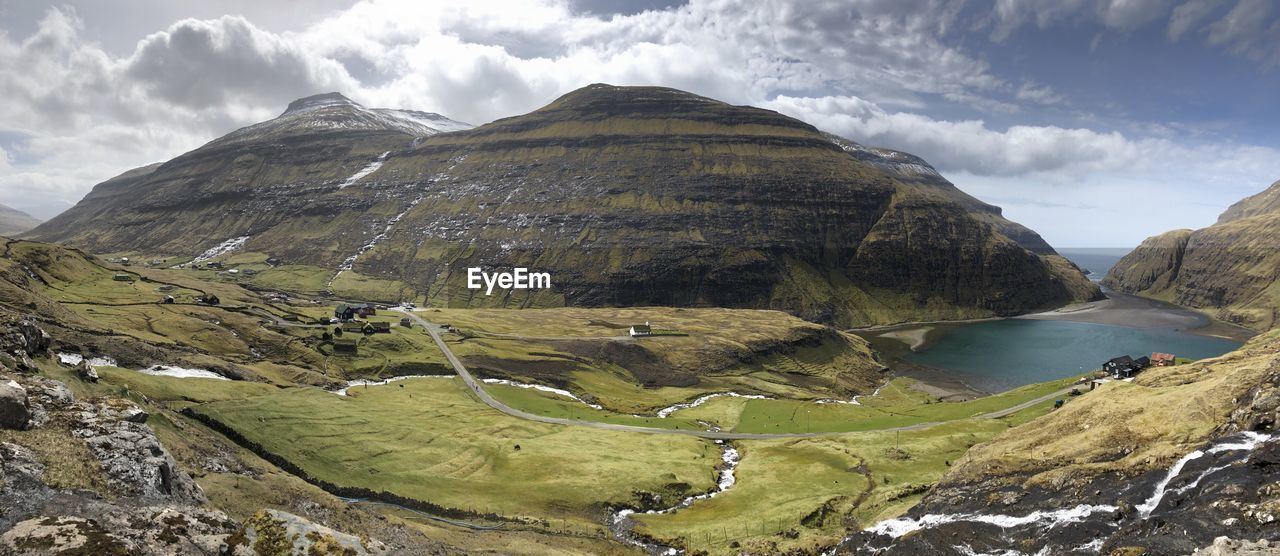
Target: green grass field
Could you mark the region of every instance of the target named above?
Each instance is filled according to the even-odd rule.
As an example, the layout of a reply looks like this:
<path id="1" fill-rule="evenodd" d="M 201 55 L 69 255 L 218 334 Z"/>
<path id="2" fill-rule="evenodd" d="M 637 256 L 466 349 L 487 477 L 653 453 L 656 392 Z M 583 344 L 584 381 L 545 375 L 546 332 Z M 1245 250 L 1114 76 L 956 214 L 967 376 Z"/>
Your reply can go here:
<path id="1" fill-rule="evenodd" d="M 911 379 L 896 379 L 883 389 L 880 396 L 861 398 L 862 405 L 838 404 L 817 404 L 787 400 L 747 400 L 738 418 L 734 432 L 850 432 L 955 420 L 1000 410 L 1020 404 L 1065 388 L 1075 381 L 1076 376 L 1049 382 L 1033 384 L 999 394 L 962 402 L 937 402 L 924 393 L 909 389 Z M 720 398 L 707 403 L 719 403 Z"/>
<path id="2" fill-rule="evenodd" d="M 736 473 L 737 483 L 724 493 L 669 514 L 637 516 L 638 531 L 669 545 L 712 554 L 816 552 L 839 541 L 847 529 L 861 527 L 896 516 L 918 502 L 929 485 L 936 483 L 952 462 L 958 460 L 968 448 L 1020 423 L 1015 417 L 998 420 L 962 420 L 921 431 L 855 433 L 800 439 L 737 441 L 742 457 Z M 1026 410 L 1029 416 L 1041 415 L 1049 410 L 1046 406 Z"/>
<path id="3" fill-rule="evenodd" d="M 541 519 L 567 519 L 589 524 L 600 524 L 604 504 L 635 504 L 636 491 L 672 495 L 709 489 L 720 451 L 709 441 L 678 436 L 644 435 L 533 423 L 505 416 L 473 400 L 458 379 L 416 379 L 361 390 L 347 398 L 314 389 L 291 389 L 243 399 L 214 402 L 194 407 L 195 411 L 231 427 L 268 450 L 300 465 L 315 477 L 337 484 L 389 491 L 448 507 Z"/>
<path id="4" fill-rule="evenodd" d="M 495 398 L 509 406 L 540 415 L 560 418 L 670 429 L 697 430 L 705 430 L 706 427 L 691 419 L 679 418 L 662 418 L 627 415 L 593 408 L 578 402 L 556 394 L 501 384 L 487 384 L 483 387 Z"/>
<path id="5" fill-rule="evenodd" d="M 696 423 L 702 421 L 718 425 L 725 431 L 752 433 L 856 432 L 959 420 L 1012 407 L 1066 388 L 1076 380 L 1072 377 L 1026 386 L 999 394 L 962 402 L 939 402 L 925 393 L 911 387 L 914 379 L 896 378 L 880 390 L 880 395 L 860 397 L 861 405 L 833 403 L 819 404 L 814 402 L 782 399 L 747 399 L 736 397 L 715 397 L 696 407 L 678 410 L 666 419 L 640 418 L 614 412 L 597 410 L 554 393 L 499 385 L 486 385 L 487 390 L 508 405 L 529 412 L 548 416 L 668 428 L 704 428 Z"/>

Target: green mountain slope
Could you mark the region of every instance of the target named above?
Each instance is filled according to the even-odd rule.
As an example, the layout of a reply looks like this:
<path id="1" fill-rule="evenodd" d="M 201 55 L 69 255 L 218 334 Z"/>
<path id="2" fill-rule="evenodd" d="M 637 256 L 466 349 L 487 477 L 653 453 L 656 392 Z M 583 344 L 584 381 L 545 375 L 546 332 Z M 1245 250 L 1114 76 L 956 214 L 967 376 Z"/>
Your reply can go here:
<path id="1" fill-rule="evenodd" d="M 1149 239 L 1116 264 L 1102 283 L 1117 290 L 1160 298 L 1183 305 L 1211 310 L 1217 317 L 1261 330 L 1275 326 L 1280 310 L 1280 249 L 1275 240 L 1280 236 L 1280 181 L 1261 193 L 1245 199 L 1228 208 L 1214 225 L 1200 230 L 1176 230 Z"/>
<path id="2" fill-rule="evenodd" d="M 999 209 L 963 194 L 915 156 L 857 145 L 771 111 L 731 105 L 672 89 L 593 85 L 568 94 L 542 109 L 475 128 L 439 134 L 368 116 L 368 110 L 332 95 L 300 100 L 280 118 L 232 134 L 157 167 L 102 184 L 76 207 L 32 232 L 35 238 L 69 243 L 101 252 L 129 251 L 193 256 L 224 243 L 326 272 L 347 274 L 332 284 L 399 284 L 381 290 L 443 306 L 716 306 L 783 309 L 812 320 L 848 325 L 1015 314 L 1095 297 L 1098 290 L 1032 231 L 1002 218 Z M 508 269 L 519 265 L 552 274 L 552 289 L 491 296 L 467 288 L 466 268 Z M 321 123 L 294 108 L 318 103 L 326 107 Z"/>
<path id="3" fill-rule="evenodd" d="M 41 221 L 23 212 L 4 205 L 0 205 L 0 235 L 12 236 L 31 229 L 39 225 Z"/>

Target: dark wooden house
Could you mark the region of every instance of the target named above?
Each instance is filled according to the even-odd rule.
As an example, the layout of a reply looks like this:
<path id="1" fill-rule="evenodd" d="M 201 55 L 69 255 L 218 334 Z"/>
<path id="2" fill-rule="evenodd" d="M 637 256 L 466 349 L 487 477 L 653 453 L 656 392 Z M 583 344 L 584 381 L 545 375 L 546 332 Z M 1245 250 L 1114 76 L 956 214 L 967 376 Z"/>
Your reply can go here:
<path id="1" fill-rule="evenodd" d="M 355 318 L 356 313 L 353 307 L 344 303 L 336 305 L 334 312 L 335 318 L 345 321 Z"/>
<path id="2" fill-rule="evenodd" d="M 1117 378 L 1126 378 L 1132 375 L 1138 368 L 1137 364 L 1133 358 L 1128 355 L 1123 355 L 1112 359 L 1103 364 L 1103 370 L 1111 374 Z"/>

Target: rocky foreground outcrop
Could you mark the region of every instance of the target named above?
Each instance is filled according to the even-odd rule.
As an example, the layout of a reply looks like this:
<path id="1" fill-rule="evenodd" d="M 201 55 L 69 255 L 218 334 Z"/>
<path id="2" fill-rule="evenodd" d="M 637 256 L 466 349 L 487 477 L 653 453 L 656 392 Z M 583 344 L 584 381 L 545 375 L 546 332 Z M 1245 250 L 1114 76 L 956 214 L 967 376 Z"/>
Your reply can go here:
<path id="1" fill-rule="evenodd" d="M 1280 414 L 1280 331 L 1257 337 L 1240 350 L 1213 360 L 1145 371 L 1132 384 L 1112 383 L 1085 394 L 1050 415 L 1014 429 L 971 449 L 904 518 L 866 525 L 840 547 L 847 553 L 923 554 L 1023 553 L 1080 554 L 1189 554 L 1198 550 L 1213 554 L 1250 553 L 1241 547 L 1272 546 L 1280 539 L 1280 438 L 1275 427 Z M 1222 535 L 1244 542 L 1217 541 Z"/>
<path id="2" fill-rule="evenodd" d="M 1181 305 L 1212 310 L 1217 317 L 1260 330 L 1268 329 L 1280 322 L 1280 247 L 1276 240 L 1280 235 L 1280 181 L 1264 191 L 1239 202 L 1225 211 L 1213 226 L 1197 230 L 1176 230 L 1150 238 L 1116 264 L 1102 282 L 1114 290 L 1164 299 Z"/>
<path id="3" fill-rule="evenodd" d="M 289 263 L 395 281 L 381 291 L 453 306 L 711 306 L 783 309 L 813 321 L 847 325 L 1014 314 L 1094 298 L 1100 292 L 1031 230 L 1003 218 L 1000 209 L 962 193 L 917 156 L 859 145 L 772 111 L 728 104 L 671 88 L 594 85 L 569 93 L 540 110 L 467 130 L 429 134 L 371 117 L 368 110 L 334 94 L 300 100 L 294 106 L 324 106 L 322 119 L 292 108 L 278 119 L 244 129 L 165 163 L 103 182 L 76 206 L 30 233 L 31 238 L 81 245 L 97 252 L 134 251 L 196 255 L 215 246 L 269 254 Z M 468 267 L 502 270 L 524 267 L 551 274 L 552 288 L 489 296 L 466 287 Z"/>
<path id="4" fill-rule="evenodd" d="M 347 535 L 286 512 L 267 510 L 241 524 L 209 505 L 201 488 L 177 463 L 146 423 L 150 416 L 131 402 L 114 398 L 77 399 L 64 383 L 34 374 L 39 360 L 48 360 L 49 337 L 37 326 L 26 320 L 0 326 L 0 343 L 5 357 L 0 363 L 0 491 L 0 554 L 27 555 L 70 554 L 82 555 L 301 554 L 375 554 L 387 551 L 385 545 L 375 540 Z M 7 361 L 27 361 L 32 365 L 28 372 L 17 372 Z"/>

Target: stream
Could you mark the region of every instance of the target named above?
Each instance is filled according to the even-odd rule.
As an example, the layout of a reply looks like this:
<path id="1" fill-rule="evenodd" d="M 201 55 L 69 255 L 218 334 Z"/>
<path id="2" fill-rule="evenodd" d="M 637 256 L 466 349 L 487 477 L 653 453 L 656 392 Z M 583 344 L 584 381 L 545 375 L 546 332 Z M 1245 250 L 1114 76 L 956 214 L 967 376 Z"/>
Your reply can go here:
<path id="1" fill-rule="evenodd" d="M 659 410 L 656 415 L 659 418 L 666 418 L 678 411 L 699 406 L 712 399 L 719 397 L 734 397 L 748 399 L 772 399 L 768 396 L 743 394 L 732 392 L 728 392 L 707 394 L 697 398 L 690 402 L 678 403 Z"/>
<path id="2" fill-rule="evenodd" d="M 227 381 L 231 379 L 205 369 L 189 368 L 173 365 L 153 365 L 147 368 L 134 370 L 143 374 L 179 378 L 201 378 Z M 60 352 L 56 354 L 60 363 L 74 367 L 85 361 L 93 369 L 105 367 L 121 368 L 116 360 L 110 357 L 103 356 L 91 357 L 86 359 L 82 354 Z"/>
<path id="3" fill-rule="evenodd" d="M 525 389 L 532 389 L 557 395 L 568 398 L 594 409 L 601 410 L 605 409 L 601 405 L 587 402 L 569 391 L 552 387 L 536 384 L 524 383 L 503 379 L 486 378 L 481 381 L 487 384 L 496 384 Z"/>
<path id="4" fill-rule="evenodd" d="M 640 512 L 630 509 L 623 509 L 616 512 L 611 516 L 609 527 L 615 538 L 628 544 L 639 547 L 651 554 L 675 555 L 683 552 L 678 549 L 656 543 L 633 534 L 632 529 L 635 523 L 629 520 L 630 516 L 639 513 L 652 515 L 673 513 L 690 506 L 698 501 L 712 498 L 732 487 L 736 482 L 735 472 L 740 460 L 740 454 L 734 446 L 722 440 L 714 440 L 722 448 L 721 463 L 716 488 L 702 494 L 686 497 L 675 505 L 667 508 Z"/>
<path id="5" fill-rule="evenodd" d="M 1242 432 L 1219 440 L 1207 448 L 1195 450 L 1183 456 L 1168 469 L 1162 479 L 1156 483 L 1150 495 L 1141 503 L 1135 506 L 1138 520 L 1147 520 L 1169 493 L 1180 494 L 1196 487 L 1207 477 L 1245 459 L 1252 450 L 1276 437 L 1254 432 Z M 1022 516 L 995 514 L 927 514 L 917 518 L 903 517 L 882 521 L 864 530 L 871 533 L 896 539 L 912 532 L 957 522 L 970 522 L 991 524 L 1004 529 L 1032 525 L 1046 535 L 1056 526 L 1079 522 L 1099 513 L 1111 513 L 1117 511 L 1117 506 L 1102 504 L 1098 505 L 1082 504 L 1070 508 L 1055 510 L 1038 510 Z M 1180 487 L 1169 489 L 1169 485 L 1181 476 L 1186 465 L 1205 456 L 1224 452 L 1243 452 L 1240 456 L 1233 458 L 1225 464 L 1210 467 L 1198 473 L 1195 478 Z M 1105 539 L 1096 539 L 1093 544 L 1100 548 Z M 872 552 L 884 549 L 867 546 Z M 1108 520 L 1108 525 L 1119 527 Z"/>
<path id="6" fill-rule="evenodd" d="M 403 380 L 421 378 L 456 378 L 457 374 L 442 374 L 438 375 L 409 375 L 397 376 L 381 380 L 367 380 L 361 379 L 349 381 L 341 388 L 330 392 L 340 396 L 346 396 L 350 388 L 362 386 L 380 386 Z"/>

